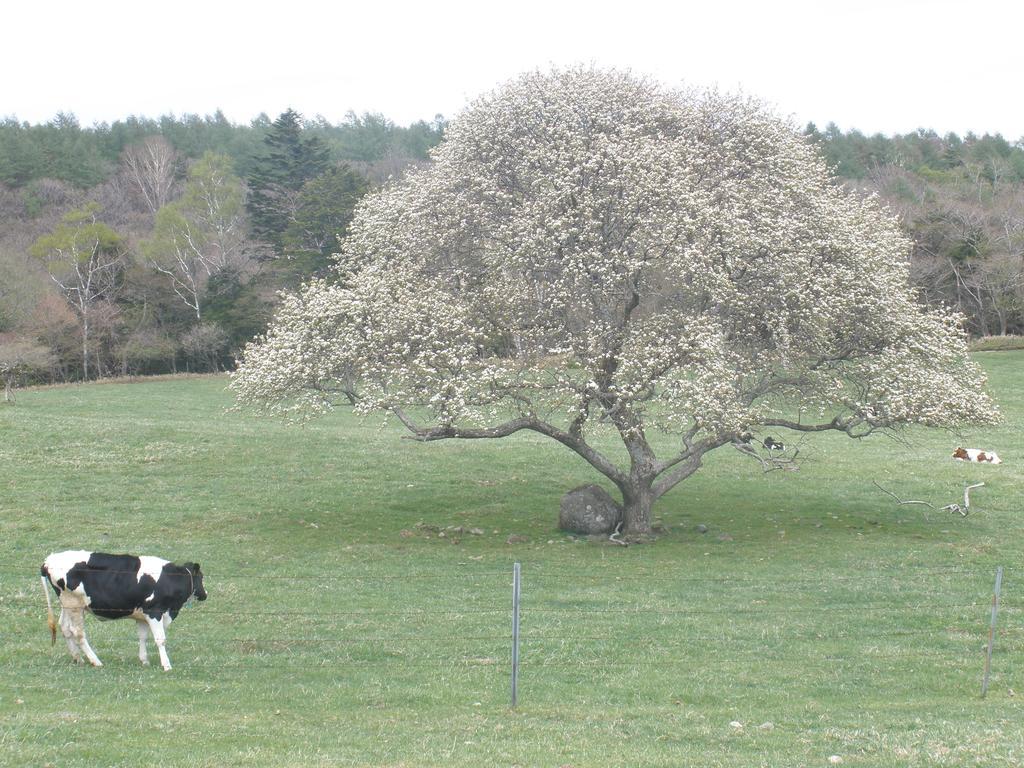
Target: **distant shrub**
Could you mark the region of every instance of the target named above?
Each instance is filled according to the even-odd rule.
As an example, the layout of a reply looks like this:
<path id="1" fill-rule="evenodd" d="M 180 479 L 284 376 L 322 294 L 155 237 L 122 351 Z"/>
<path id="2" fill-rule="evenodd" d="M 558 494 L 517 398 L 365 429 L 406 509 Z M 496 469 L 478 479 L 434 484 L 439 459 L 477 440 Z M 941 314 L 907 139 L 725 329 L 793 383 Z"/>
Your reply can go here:
<path id="1" fill-rule="evenodd" d="M 954 183 L 958 177 L 955 171 L 950 170 L 938 169 L 925 166 L 919 166 L 916 170 L 917 175 L 929 182 L 940 184 Z"/>
<path id="2" fill-rule="evenodd" d="M 1024 336 L 1018 335 L 1007 335 L 1003 336 L 986 336 L 970 341 L 970 350 L 975 352 L 990 351 L 1002 351 L 1019 350 L 1024 349 Z"/>
<path id="3" fill-rule="evenodd" d="M 218 325 L 210 323 L 204 323 L 193 328 L 181 338 L 182 348 L 190 365 L 189 370 L 194 372 L 199 371 L 210 371 L 215 372 L 220 370 L 222 360 L 227 354 L 230 340 L 228 336 Z"/>
<path id="4" fill-rule="evenodd" d="M 132 334 L 117 347 L 116 353 L 121 361 L 121 375 L 145 375 L 164 371 L 169 367 L 173 368 L 180 346 L 174 340 L 159 332 L 143 330 Z"/>
<path id="5" fill-rule="evenodd" d="M 0 334 L 0 378 L 4 391 L 3 402 L 14 403 L 13 391 L 19 380 L 44 371 L 51 365 L 52 359 L 50 350 L 30 339 L 19 337 L 12 333 Z"/>

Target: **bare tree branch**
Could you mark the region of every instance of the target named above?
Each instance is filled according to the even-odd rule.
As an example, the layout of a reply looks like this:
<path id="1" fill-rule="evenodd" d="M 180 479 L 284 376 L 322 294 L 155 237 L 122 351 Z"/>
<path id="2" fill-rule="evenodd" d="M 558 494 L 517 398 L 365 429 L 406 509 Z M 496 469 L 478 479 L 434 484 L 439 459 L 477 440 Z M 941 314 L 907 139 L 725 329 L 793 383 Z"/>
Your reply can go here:
<path id="1" fill-rule="evenodd" d="M 952 503 L 941 508 L 945 511 L 949 511 L 952 513 L 958 513 L 965 517 L 968 515 L 970 507 L 969 491 L 975 488 L 982 487 L 986 484 L 982 482 L 968 485 L 964 488 L 963 505 Z"/>
<path id="2" fill-rule="evenodd" d="M 895 494 L 884 488 L 876 482 L 873 481 L 873 484 L 882 491 L 896 500 L 899 505 L 910 505 L 914 504 L 927 506 L 932 509 L 935 509 L 934 505 L 928 502 L 919 500 L 902 500 Z"/>
<path id="3" fill-rule="evenodd" d="M 568 447 L 587 461 L 596 469 L 617 484 L 628 482 L 628 475 L 602 454 L 590 446 L 582 439 L 538 419 L 532 416 L 524 416 L 490 428 L 462 428 L 451 424 L 428 428 L 419 427 L 401 408 L 393 408 L 392 412 L 412 434 L 412 439 L 422 442 L 428 442 L 446 439 L 494 439 L 506 437 L 522 430 L 534 431 L 552 438 Z"/>
<path id="4" fill-rule="evenodd" d="M 799 447 L 795 448 L 791 454 L 773 455 L 766 456 L 761 454 L 749 444 L 733 441 L 732 445 L 737 451 L 758 461 L 765 473 L 778 470 L 793 470 L 798 469 L 797 458 L 799 454 Z"/>

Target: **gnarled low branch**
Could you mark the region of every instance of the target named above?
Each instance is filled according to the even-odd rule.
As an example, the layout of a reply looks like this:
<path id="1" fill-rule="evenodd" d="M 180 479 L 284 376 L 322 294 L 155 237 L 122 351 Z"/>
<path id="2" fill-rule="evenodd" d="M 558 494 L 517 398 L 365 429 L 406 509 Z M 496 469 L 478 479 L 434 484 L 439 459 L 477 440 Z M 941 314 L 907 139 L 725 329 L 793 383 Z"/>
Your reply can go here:
<path id="1" fill-rule="evenodd" d="M 451 424 L 425 428 L 418 425 L 400 408 L 393 408 L 392 412 L 412 434 L 411 439 L 423 442 L 428 442 L 446 439 L 496 439 L 509 436 L 523 430 L 530 430 L 552 438 L 574 451 L 600 472 L 617 484 L 628 482 L 629 477 L 604 455 L 589 445 L 584 440 L 541 420 L 531 416 L 520 417 L 490 428 L 463 428 Z"/>
<path id="2" fill-rule="evenodd" d="M 791 454 L 779 455 L 771 455 L 765 456 L 759 453 L 750 445 L 746 443 L 734 441 L 730 442 L 734 448 L 743 455 L 753 458 L 760 463 L 764 472 L 768 472 L 777 470 L 794 469 L 799 468 L 796 460 L 799 453 L 799 447 L 795 448 Z"/>

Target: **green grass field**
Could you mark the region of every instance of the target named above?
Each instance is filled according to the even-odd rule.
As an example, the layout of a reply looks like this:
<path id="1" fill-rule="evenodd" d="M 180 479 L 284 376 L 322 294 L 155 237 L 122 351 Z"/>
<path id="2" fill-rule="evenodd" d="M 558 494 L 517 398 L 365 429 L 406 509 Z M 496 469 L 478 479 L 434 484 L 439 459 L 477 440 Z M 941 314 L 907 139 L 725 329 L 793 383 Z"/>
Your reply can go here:
<path id="1" fill-rule="evenodd" d="M 573 540 L 555 529 L 559 496 L 596 475 L 565 449 L 533 435 L 486 443 L 413 443 L 393 424 L 340 413 L 300 428 L 225 410 L 232 404 L 223 377 L 47 388 L 19 393 L 17 405 L 0 409 L 0 764 L 4 766 L 693 766 L 825 766 L 837 754 L 845 766 L 1016 766 L 1024 762 L 1024 431 L 1024 352 L 979 355 L 1007 421 L 1000 427 L 967 433 L 965 444 L 997 450 L 1006 462 L 999 467 L 962 465 L 947 458 L 962 438 L 943 432 L 911 432 L 908 444 L 822 435 L 803 443 L 801 471 L 764 475 L 753 461 L 723 449 L 655 508 L 668 530 L 655 544 L 627 547 Z M 138 665 L 134 624 L 86 619 L 90 639 L 105 667 L 74 667 L 62 643 L 51 649 L 38 568 L 45 554 L 68 547 L 146 553 L 202 563 L 210 600 L 186 608 L 169 632 L 170 673 Z M 522 659 L 519 708 L 509 708 L 511 571 L 514 560 L 523 568 Z M 996 566 L 1007 567 L 990 691 L 979 697 Z M 981 482 L 968 517 L 893 502 L 872 481 L 903 497 L 942 505 L 960 499 L 965 481 Z"/>

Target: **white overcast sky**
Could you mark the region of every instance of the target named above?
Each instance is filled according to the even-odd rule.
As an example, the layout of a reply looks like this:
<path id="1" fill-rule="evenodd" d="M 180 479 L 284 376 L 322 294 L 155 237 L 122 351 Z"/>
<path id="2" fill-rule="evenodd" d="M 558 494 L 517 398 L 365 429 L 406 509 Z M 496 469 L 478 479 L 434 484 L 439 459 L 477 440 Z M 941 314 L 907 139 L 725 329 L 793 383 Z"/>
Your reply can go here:
<path id="1" fill-rule="evenodd" d="M 273 117 L 290 106 L 305 114 L 340 122 L 349 110 L 379 112 L 401 125 L 442 114 L 452 118 L 477 95 L 526 70 L 579 63 L 628 68 L 670 84 L 713 85 L 758 96 L 800 124 L 836 122 L 841 128 L 891 134 L 926 127 L 940 132 L 1000 132 L 1011 141 L 1024 136 L 1024 0 L 847 0 L 840 2 L 706 0 L 694 2 L 516 0 L 512 2 L 384 1 L 199 2 L 8 0 L 0 13 L 0 115 L 39 124 L 61 112 L 74 112 L 84 126 L 127 116 L 224 112 L 232 122 L 246 123 L 263 111 Z"/>

